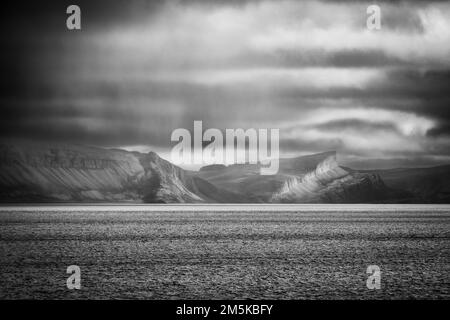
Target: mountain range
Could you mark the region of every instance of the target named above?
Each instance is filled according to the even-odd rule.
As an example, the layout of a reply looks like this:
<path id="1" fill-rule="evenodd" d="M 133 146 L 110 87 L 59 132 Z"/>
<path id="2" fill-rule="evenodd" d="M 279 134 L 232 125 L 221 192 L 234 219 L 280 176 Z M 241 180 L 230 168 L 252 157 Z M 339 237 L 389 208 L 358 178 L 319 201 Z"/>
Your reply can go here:
<path id="1" fill-rule="evenodd" d="M 328 152 L 301 157 L 280 159 L 279 172 L 275 175 L 259 175 L 259 164 L 210 165 L 202 167 L 199 171 L 185 170 L 158 156 L 155 152 L 144 153 L 85 146 L 24 142 L 18 143 L 6 142 L 0 144 L 0 203 L 87 202 L 180 203 L 450 203 L 450 165 L 437 167 L 378 170 L 356 170 L 338 165 L 336 152 Z"/>

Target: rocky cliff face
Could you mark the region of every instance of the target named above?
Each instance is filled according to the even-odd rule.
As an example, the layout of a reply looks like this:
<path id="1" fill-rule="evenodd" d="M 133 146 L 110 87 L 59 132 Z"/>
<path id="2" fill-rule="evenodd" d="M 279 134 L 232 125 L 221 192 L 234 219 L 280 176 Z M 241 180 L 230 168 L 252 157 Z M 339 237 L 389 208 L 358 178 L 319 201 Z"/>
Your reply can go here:
<path id="1" fill-rule="evenodd" d="M 161 158 L 154 151 L 147 154 L 82 146 L 55 145 L 23 143 L 0 143 L 0 202 L 137 202 L 160 203 L 325 203 L 424 202 L 448 202 L 449 195 L 447 183 L 450 171 L 448 166 L 439 168 L 378 171 L 357 171 L 340 167 L 337 161 L 335 151 L 290 159 L 280 159 L 280 169 L 277 175 L 263 176 L 259 174 L 259 165 L 244 164 L 227 166 L 213 165 L 196 172 L 184 170 Z"/>
<path id="2" fill-rule="evenodd" d="M 390 199 L 390 192 L 378 175 L 351 172 L 339 166 L 336 157 L 336 151 L 288 159 L 280 159 L 280 169 L 277 175 L 269 176 L 262 176 L 258 174 L 259 167 L 255 165 L 234 165 L 226 167 L 208 168 L 199 172 L 201 177 L 225 189 L 234 189 L 262 202 L 275 203 L 328 203 L 377 202 Z"/>
<path id="3" fill-rule="evenodd" d="M 154 151 L 147 154 L 136 154 L 144 171 L 143 177 L 140 179 L 139 188 L 139 192 L 142 196 L 143 201 L 151 203 L 159 202 L 168 203 L 199 203 L 203 202 L 212 203 L 221 203 L 246 202 L 246 199 L 239 195 L 229 191 L 218 188 L 206 181 L 196 176 L 195 172 L 190 172 L 182 169 L 161 158 Z"/>
<path id="4" fill-rule="evenodd" d="M 4 144 L 0 146 L 0 197 L 5 201 L 56 201 L 109 201 L 134 200 L 138 199 L 138 195 L 133 187 L 142 176 L 143 170 L 137 158 L 131 154 L 122 151 L 104 150 L 96 148 L 74 146 L 23 144 Z"/>
<path id="5" fill-rule="evenodd" d="M 318 163 L 317 162 L 316 167 L 303 174 L 289 176 L 279 190 L 272 196 L 271 201 L 274 202 L 282 202 L 287 201 L 291 202 L 306 201 L 309 199 L 318 197 L 319 194 L 331 184 L 339 180 L 342 182 L 346 182 L 352 179 L 348 179 L 349 173 L 340 167 L 337 163 L 335 153 L 331 153 Z"/>
<path id="6" fill-rule="evenodd" d="M 336 157 L 336 152 L 324 154 L 325 158 L 318 163 L 315 168 L 303 175 L 295 175 L 288 178 L 278 192 L 273 195 L 271 202 L 276 202 L 301 203 L 308 202 L 331 203 L 374 202 L 388 199 L 390 195 L 388 189 L 378 175 L 374 174 L 366 174 L 352 173 L 339 166 Z"/>
<path id="7" fill-rule="evenodd" d="M 227 202 L 234 195 L 230 192 L 224 192 L 205 181 L 176 166 L 162 159 L 155 153 L 143 154 L 121 150 L 113 150 L 81 146 L 75 146 L 17 143 L 15 144 L 0 144 L 0 202 L 52 202 L 56 201 L 69 202 L 110 202 L 122 201 L 164 203 Z M 242 200 L 238 195 L 237 201 Z"/>

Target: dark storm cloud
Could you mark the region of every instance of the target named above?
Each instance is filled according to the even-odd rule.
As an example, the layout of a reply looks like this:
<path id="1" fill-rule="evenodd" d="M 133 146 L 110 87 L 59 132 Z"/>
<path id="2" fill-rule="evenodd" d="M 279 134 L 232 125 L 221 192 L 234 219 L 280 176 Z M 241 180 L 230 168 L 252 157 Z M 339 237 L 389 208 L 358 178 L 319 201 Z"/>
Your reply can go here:
<path id="1" fill-rule="evenodd" d="M 427 130 L 427 135 L 431 137 L 448 136 L 450 136 L 450 121 L 449 121 L 444 124 L 441 124 L 436 127 L 431 129 L 428 132 Z"/>
<path id="2" fill-rule="evenodd" d="M 364 156 L 374 150 L 386 157 L 397 155 L 444 154 L 450 119 L 449 107 L 450 73 L 448 25 L 450 9 L 446 2 L 381 2 L 383 29 L 378 33 L 367 33 L 365 27 L 366 7 L 373 2 L 341 1 L 307 2 L 285 1 L 77 1 L 82 9 L 82 31 L 68 31 L 65 27 L 67 1 L 24 4 L 12 9 L 5 22 L 10 35 L 2 42 L 0 83 L 2 112 L 0 131 L 1 137 L 16 137 L 111 146 L 144 145 L 171 148 L 170 132 L 177 127 L 191 128 L 194 120 L 203 120 L 206 127 L 227 128 L 269 127 L 280 128 L 282 150 L 289 153 L 337 149 L 348 154 Z M 351 113 L 361 109 L 372 110 L 356 120 Z M 351 131 L 362 139 L 355 141 L 351 135 L 339 135 L 339 131 Z M 290 122 L 297 122 L 298 130 L 282 129 L 296 127 Z M 336 118 L 325 119 L 327 114 L 335 114 Z M 374 145 L 383 140 L 388 146 Z M 303 119 L 312 119 L 310 123 L 302 123 Z M 406 123 L 399 127 L 394 121 Z M 374 122 L 370 117 L 381 117 Z"/>
<path id="3" fill-rule="evenodd" d="M 389 56 L 383 52 L 374 50 L 373 51 L 351 50 L 342 50 L 332 55 L 329 59 L 329 64 L 338 67 L 378 67 L 397 66 L 401 66 L 408 63 L 398 58 Z"/>
<path id="4" fill-rule="evenodd" d="M 331 131 L 351 129 L 357 132 L 360 131 L 372 132 L 375 131 L 391 131 L 398 132 L 397 128 L 392 123 L 386 122 L 382 122 L 374 123 L 357 119 L 353 119 L 349 118 L 351 119 L 329 121 L 315 126 L 317 129 L 325 131 Z"/>
<path id="5" fill-rule="evenodd" d="M 333 100 L 352 99 L 355 104 L 374 108 L 374 107 L 391 110 L 409 111 L 444 121 L 450 121 L 450 70 L 430 70 L 423 72 L 412 69 L 402 69 L 388 72 L 386 78 L 371 84 L 370 88 L 333 88 L 325 91 L 318 89 L 299 90 L 295 88 L 283 88 L 276 94 L 292 101 L 298 101 L 305 100 L 310 103 L 311 100 L 331 99 Z M 294 108 L 298 106 L 291 104 Z"/>
<path id="6" fill-rule="evenodd" d="M 432 61 L 427 62 L 425 61 L 419 62 L 404 60 L 399 57 L 391 56 L 380 50 L 343 49 L 336 52 L 325 52 L 322 50 L 312 50 L 308 52 L 296 52 L 279 50 L 268 54 L 264 54 L 257 52 L 250 52 L 234 58 L 233 60 L 227 62 L 227 66 L 240 67 L 244 66 L 251 67 L 271 67 L 290 68 L 315 67 L 363 68 L 364 67 L 372 68 L 377 67 L 415 67 L 422 66 L 427 63 L 431 69 L 434 66 Z"/>

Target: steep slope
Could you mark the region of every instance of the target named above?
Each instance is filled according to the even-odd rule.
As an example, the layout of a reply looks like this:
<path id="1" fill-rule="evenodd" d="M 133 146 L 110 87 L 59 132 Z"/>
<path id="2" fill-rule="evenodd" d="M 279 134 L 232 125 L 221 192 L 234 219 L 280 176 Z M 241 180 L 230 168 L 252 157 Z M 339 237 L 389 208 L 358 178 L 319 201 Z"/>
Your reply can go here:
<path id="1" fill-rule="evenodd" d="M 0 194 L 2 201 L 81 201 L 86 200 L 97 201 L 138 200 L 139 197 L 133 187 L 142 176 L 143 170 L 137 158 L 131 154 L 125 152 L 78 146 L 46 145 L 23 142 L 19 144 L 0 144 Z"/>
<path id="2" fill-rule="evenodd" d="M 113 201 L 154 202 L 229 202 L 230 197 L 235 198 L 231 192 L 220 190 L 209 183 L 162 159 L 154 153 L 144 154 L 139 153 L 82 146 L 52 145 L 21 142 L 21 143 L 0 144 L 0 202 L 44 202 L 51 201 L 74 202 Z M 236 196 L 236 201 L 243 201 L 242 197 Z"/>
<path id="3" fill-rule="evenodd" d="M 310 158 L 305 159 L 309 166 L 300 166 L 303 170 L 295 172 L 295 170 L 291 170 L 292 176 L 288 177 L 281 188 L 272 196 L 271 201 L 275 202 L 284 201 L 292 202 L 303 201 L 308 201 L 312 198 L 317 198 L 322 191 L 332 183 L 339 180 L 348 183 L 349 173 L 337 165 L 335 153 L 329 153 L 316 164 L 311 166 Z M 294 168 L 301 164 L 298 158 L 291 161 L 295 164 L 297 164 Z"/>
<path id="4" fill-rule="evenodd" d="M 147 154 L 83 146 L 8 142 L 0 144 L 0 202 L 138 202 L 161 203 L 371 203 L 379 202 L 390 203 L 450 203 L 450 165 L 431 168 L 358 171 L 339 166 L 335 151 L 289 159 L 280 159 L 280 166 L 278 174 L 265 176 L 259 174 L 260 166 L 245 164 L 227 166 L 219 165 L 206 166 L 198 172 L 184 170 L 161 158 L 154 151 Z"/>
<path id="5" fill-rule="evenodd" d="M 159 157 L 156 153 L 152 152 L 146 154 L 137 154 L 140 162 L 144 170 L 144 174 L 139 188 L 145 202 L 185 203 L 193 203 L 204 202 L 213 203 L 246 202 L 245 198 L 239 195 L 229 191 L 219 189 L 210 183 L 196 176 L 195 173 L 184 170 Z"/>
<path id="6" fill-rule="evenodd" d="M 263 202 L 308 203 L 308 202 L 329 203 L 370 202 L 376 202 L 390 199 L 392 191 L 387 188 L 377 174 L 352 173 L 339 166 L 336 160 L 336 152 L 327 152 L 319 154 L 289 159 L 280 159 L 280 166 L 278 174 L 271 176 L 262 176 L 258 174 L 259 170 L 259 165 L 240 165 L 207 167 L 200 170 L 199 176 L 224 189 L 237 190 L 249 197 L 254 197 Z"/>

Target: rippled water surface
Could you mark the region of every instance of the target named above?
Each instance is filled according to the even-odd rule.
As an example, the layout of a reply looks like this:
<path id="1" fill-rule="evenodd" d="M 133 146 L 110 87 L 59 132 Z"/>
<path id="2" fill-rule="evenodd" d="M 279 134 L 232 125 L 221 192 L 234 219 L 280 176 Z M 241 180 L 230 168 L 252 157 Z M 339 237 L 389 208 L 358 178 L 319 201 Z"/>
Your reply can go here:
<path id="1" fill-rule="evenodd" d="M 224 207 L 204 207 L 199 211 L 171 209 L 93 207 L 47 207 L 1 208 L 0 213 L 0 298 L 74 298 L 213 299 L 251 298 L 256 299 L 392 299 L 415 298 L 435 299 L 450 298 L 450 211 L 444 207 L 430 208 L 387 207 L 382 210 L 362 207 L 305 207 L 276 211 L 269 209 L 234 208 L 230 211 Z M 81 290 L 67 290 L 66 285 L 66 267 L 77 264 L 81 269 Z M 366 286 L 366 270 L 368 265 L 378 265 L 382 270 L 380 290 L 368 290 Z"/>

